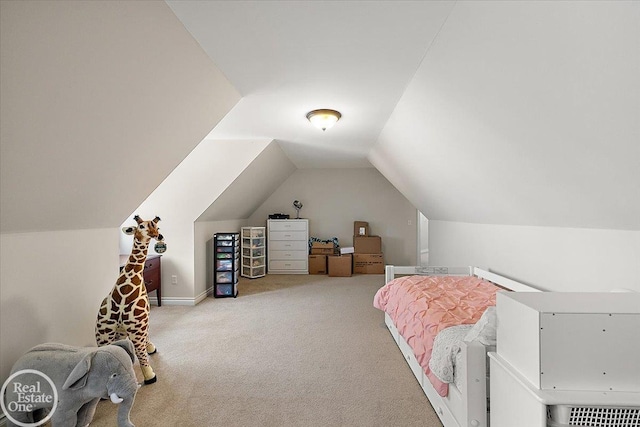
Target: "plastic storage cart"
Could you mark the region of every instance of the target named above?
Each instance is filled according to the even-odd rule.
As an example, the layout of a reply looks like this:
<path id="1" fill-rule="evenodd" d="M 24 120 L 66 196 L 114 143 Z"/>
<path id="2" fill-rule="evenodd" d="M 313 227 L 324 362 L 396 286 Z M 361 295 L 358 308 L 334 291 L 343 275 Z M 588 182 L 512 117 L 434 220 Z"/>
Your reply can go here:
<path id="1" fill-rule="evenodd" d="M 257 278 L 265 276 L 266 270 L 266 238 L 265 227 L 241 227 L 242 266 L 241 275 L 248 278 Z"/>
<path id="2" fill-rule="evenodd" d="M 214 234 L 214 248 L 215 252 L 214 267 L 214 297 L 218 298 L 231 297 L 236 297 L 238 293 L 237 286 L 239 273 L 240 259 L 240 244 L 238 232 L 228 232 L 224 233 L 218 233 Z"/>

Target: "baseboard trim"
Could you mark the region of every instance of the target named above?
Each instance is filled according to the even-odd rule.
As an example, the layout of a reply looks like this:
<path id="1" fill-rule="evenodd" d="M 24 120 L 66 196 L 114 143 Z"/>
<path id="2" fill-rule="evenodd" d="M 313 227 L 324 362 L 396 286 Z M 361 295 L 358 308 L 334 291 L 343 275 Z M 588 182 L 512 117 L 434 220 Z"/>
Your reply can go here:
<path id="1" fill-rule="evenodd" d="M 162 306 L 168 305 L 181 306 L 196 306 L 195 298 L 181 297 L 166 297 L 162 296 Z M 149 297 L 149 301 L 152 306 L 158 306 L 157 302 L 157 298 L 153 297 Z"/>
<path id="2" fill-rule="evenodd" d="M 203 292 L 195 298 L 195 304 L 198 304 L 204 300 L 209 296 L 212 296 L 213 294 L 213 288 L 209 289 L 208 289 Z"/>
<path id="3" fill-rule="evenodd" d="M 208 297 L 213 295 L 213 288 L 204 291 L 194 298 L 184 297 L 162 297 L 162 304 L 165 305 L 194 306 L 197 305 Z M 149 301 L 151 305 L 156 306 L 158 305 L 157 296 L 149 296 Z"/>

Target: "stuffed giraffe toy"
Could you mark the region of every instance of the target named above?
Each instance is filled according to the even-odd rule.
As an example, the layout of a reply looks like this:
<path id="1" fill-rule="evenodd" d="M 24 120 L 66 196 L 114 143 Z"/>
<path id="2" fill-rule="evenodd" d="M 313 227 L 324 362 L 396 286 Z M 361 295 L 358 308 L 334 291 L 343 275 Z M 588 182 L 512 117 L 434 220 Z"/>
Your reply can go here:
<path id="1" fill-rule="evenodd" d="M 166 248 L 163 237 L 160 233 L 157 225 L 160 220 L 159 216 L 150 221 L 143 221 L 137 214 L 134 218 L 138 226 L 124 227 L 123 232 L 129 235 L 134 234 L 134 241 L 132 251 L 113 288 L 107 297 L 103 301 L 100 307 L 95 328 L 97 345 L 102 346 L 110 344 L 119 339 L 127 336 L 132 341 L 144 378 L 144 384 L 150 384 L 155 383 L 157 379 L 148 359 L 148 354 L 156 353 L 156 348 L 148 339 L 149 325 L 149 315 L 150 307 L 143 277 L 143 271 L 151 238 L 157 240 L 156 251 L 161 254 Z"/>

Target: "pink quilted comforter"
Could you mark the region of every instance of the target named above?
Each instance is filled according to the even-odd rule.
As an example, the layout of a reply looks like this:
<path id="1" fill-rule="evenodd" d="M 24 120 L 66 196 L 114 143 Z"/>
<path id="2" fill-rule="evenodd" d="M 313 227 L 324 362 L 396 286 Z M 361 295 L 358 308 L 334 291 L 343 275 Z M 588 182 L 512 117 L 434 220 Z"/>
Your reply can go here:
<path id="1" fill-rule="evenodd" d="M 439 331 L 451 326 L 476 323 L 488 306 L 495 305 L 495 294 L 499 288 L 489 282 L 470 276 L 407 276 L 395 279 L 379 289 L 374 298 L 374 306 L 390 315 L 399 332 L 413 350 L 417 360 L 437 392 L 442 396 L 448 395 L 448 384 L 442 382 L 430 371 L 429 365 L 434 339 Z"/>

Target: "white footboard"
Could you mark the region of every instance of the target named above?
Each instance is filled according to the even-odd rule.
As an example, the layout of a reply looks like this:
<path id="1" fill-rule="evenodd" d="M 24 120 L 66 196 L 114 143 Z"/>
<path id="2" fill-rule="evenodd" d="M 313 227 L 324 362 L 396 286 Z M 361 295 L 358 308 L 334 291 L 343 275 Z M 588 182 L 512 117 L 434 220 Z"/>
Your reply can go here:
<path id="1" fill-rule="evenodd" d="M 460 365 L 456 366 L 457 374 L 461 380 L 459 389 L 455 384 L 449 384 L 449 394 L 445 397 L 440 396 L 436 391 L 418 363 L 412 350 L 398 331 L 389 315 L 385 313 L 385 323 L 417 380 L 444 426 L 449 427 L 487 427 L 488 423 L 487 408 L 487 395 L 486 350 L 485 346 L 479 343 L 463 343 L 461 350 L 462 356 Z"/>

